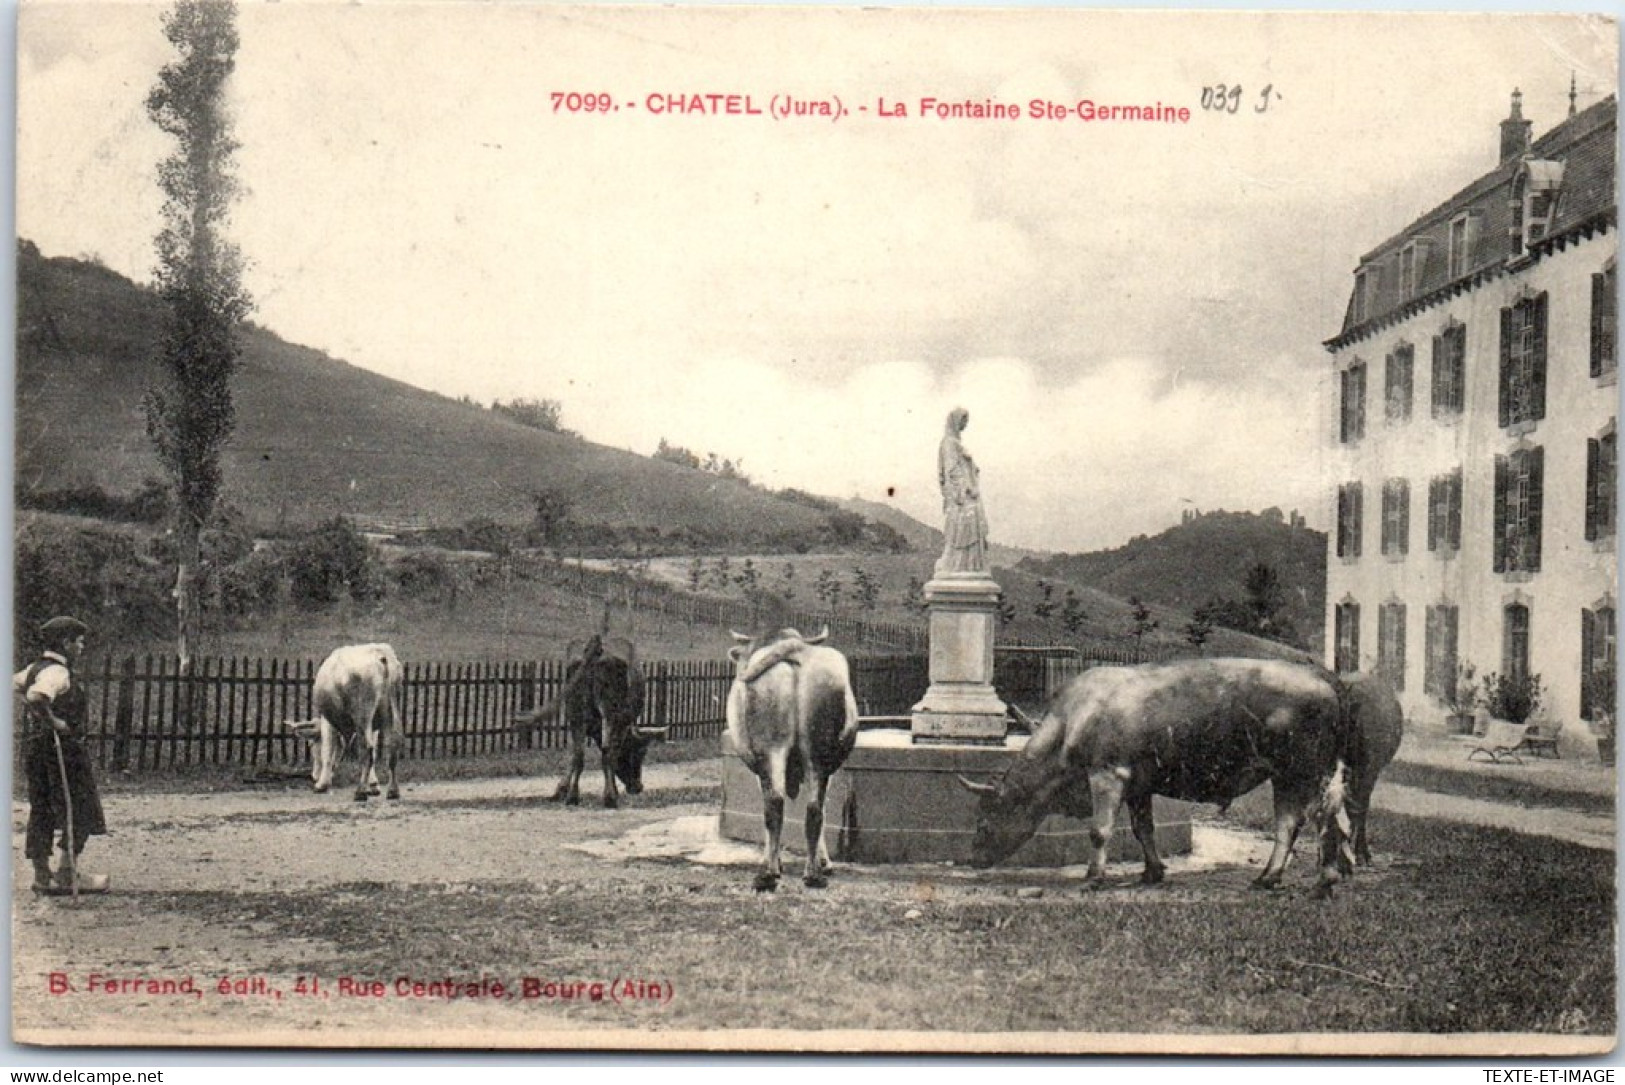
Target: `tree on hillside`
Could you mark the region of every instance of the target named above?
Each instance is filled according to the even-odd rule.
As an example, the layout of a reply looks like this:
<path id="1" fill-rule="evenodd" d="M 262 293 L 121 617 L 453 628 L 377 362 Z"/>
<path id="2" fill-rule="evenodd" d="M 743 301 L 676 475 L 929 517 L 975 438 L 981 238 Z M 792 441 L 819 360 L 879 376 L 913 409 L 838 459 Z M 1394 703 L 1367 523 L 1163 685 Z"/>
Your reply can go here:
<path id="1" fill-rule="evenodd" d="M 499 400 L 493 402 L 490 409 L 495 414 L 531 428 L 568 436 L 577 436 L 562 425 L 562 403 L 553 399 L 539 399 L 519 398 L 506 403 Z"/>
<path id="2" fill-rule="evenodd" d="M 665 438 L 661 437 L 656 451 L 653 458 L 697 470 L 701 468 L 702 462 L 697 455 L 685 447 L 669 443 Z"/>
<path id="3" fill-rule="evenodd" d="M 863 610 L 871 612 L 876 609 L 880 596 L 880 584 L 867 570 L 860 566 L 853 566 L 853 589 L 854 597 Z"/>
<path id="4" fill-rule="evenodd" d="M 910 576 L 907 585 L 903 602 L 904 607 L 909 611 L 924 614 L 928 612 L 929 607 L 924 597 L 924 585 L 917 576 Z"/>
<path id="5" fill-rule="evenodd" d="M 1132 629 L 1130 635 L 1134 638 L 1136 659 L 1143 659 L 1143 645 L 1145 637 L 1159 627 L 1161 621 L 1151 618 L 1151 609 L 1136 596 L 1131 596 L 1128 601 L 1131 609 Z"/>
<path id="6" fill-rule="evenodd" d="M 1186 641 L 1200 652 L 1211 637 L 1214 624 L 1211 615 L 1206 607 L 1198 607 L 1185 628 Z"/>
<path id="7" fill-rule="evenodd" d="M 233 0 L 180 0 L 162 18 L 162 28 L 179 57 L 163 67 L 145 103 L 150 119 L 177 143 L 173 153 L 159 164 L 163 226 L 156 238 L 155 285 L 169 312 L 163 346 L 164 380 L 149 391 L 144 404 L 148 434 L 175 490 L 177 652 L 182 668 L 189 668 L 191 643 L 197 627 L 200 538 L 216 503 L 222 483 L 221 454 L 235 427 L 231 380 L 240 363 L 239 327 L 253 305 L 241 285 L 242 257 L 223 233 L 238 187 L 233 175 L 234 139 L 224 91 L 234 68 L 238 41 Z"/>
<path id="8" fill-rule="evenodd" d="M 815 595 L 827 605 L 829 615 L 833 618 L 837 614 L 839 602 L 842 592 L 842 587 L 841 583 L 832 570 L 824 569 L 819 574 L 815 588 Z"/>
<path id="9" fill-rule="evenodd" d="M 1270 627 L 1272 619 L 1282 604 L 1282 600 L 1279 576 L 1274 567 L 1266 563 L 1258 562 L 1249 567 L 1244 578 L 1244 586 L 1247 596 L 1247 604 L 1252 614 L 1256 628 L 1262 632 Z"/>
<path id="10" fill-rule="evenodd" d="M 1076 636 L 1081 632 L 1087 619 L 1087 615 L 1078 598 L 1075 589 L 1068 588 L 1064 597 L 1061 613 L 1061 621 L 1067 633 Z"/>
<path id="11" fill-rule="evenodd" d="M 530 495 L 534 509 L 533 528 L 536 535 L 544 545 L 555 546 L 559 543 L 565 526 L 569 521 L 572 509 L 571 497 L 562 490 L 551 488 L 534 490 Z"/>
<path id="12" fill-rule="evenodd" d="M 1034 615 L 1041 621 L 1047 623 L 1054 614 L 1056 607 L 1053 597 L 1054 585 L 1043 578 L 1036 583 L 1041 597 L 1039 602 L 1034 607 Z"/>

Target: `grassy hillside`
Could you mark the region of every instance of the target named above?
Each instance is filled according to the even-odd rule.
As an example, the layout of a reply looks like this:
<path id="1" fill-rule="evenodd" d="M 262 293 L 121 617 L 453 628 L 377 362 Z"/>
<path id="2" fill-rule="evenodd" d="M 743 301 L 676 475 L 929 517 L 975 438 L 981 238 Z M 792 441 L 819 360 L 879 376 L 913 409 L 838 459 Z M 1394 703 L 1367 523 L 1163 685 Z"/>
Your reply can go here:
<path id="1" fill-rule="evenodd" d="M 1187 613 L 1212 600 L 1243 600 L 1246 595 L 1243 583 L 1248 568 L 1262 562 L 1276 569 L 1283 595 L 1285 611 L 1311 650 L 1320 643 L 1323 624 L 1326 534 L 1273 517 L 1243 512 L 1216 512 L 1203 515 L 1151 537 L 1140 536 L 1119 548 L 1085 554 L 1067 554 L 1025 560 L 1021 567 L 1032 574 L 1067 579 L 1122 598 L 1133 596 Z"/>
<path id="2" fill-rule="evenodd" d="M 567 496 L 572 521 L 624 530 L 678 551 L 694 546 L 787 546 L 828 537 L 830 513 L 699 471 L 514 423 L 471 403 L 454 401 L 354 367 L 251 326 L 245 337 L 244 363 L 235 385 L 238 427 L 225 458 L 226 499 L 262 530 L 292 527 L 346 514 L 361 525 L 404 528 L 456 525 L 477 517 L 520 525 L 533 516 L 532 492 L 551 489 Z M 23 491 L 89 484 L 126 495 L 160 472 L 145 433 L 141 402 L 155 375 L 162 311 L 152 293 L 97 265 L 70 259 L 44 259 L 25 241 L 19 245 L 16 449 L 17 486 Z"/>

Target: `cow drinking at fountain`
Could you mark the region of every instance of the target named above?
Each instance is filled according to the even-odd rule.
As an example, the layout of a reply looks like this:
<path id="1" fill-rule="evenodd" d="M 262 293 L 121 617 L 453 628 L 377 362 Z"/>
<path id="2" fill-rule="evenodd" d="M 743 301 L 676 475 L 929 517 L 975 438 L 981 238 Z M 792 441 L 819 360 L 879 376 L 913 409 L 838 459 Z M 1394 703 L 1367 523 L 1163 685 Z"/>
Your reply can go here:
<path id="1" fill-rule="evenodd" d="M 1302 825 L 1311 817 L 1321 823 L 1319 894 L 1329 895 L 1345 862 L 1347 816 L 1343 812 L 1344 760 L 1351 747 L 1337 679 L 1317 668 L 1275 660 L 1208 659 L 1086 670 L 1063 689 L 1014 764 L 994 783 L 960 782 L 981 796 L 973 848 L 973 865 L 988 867 L 1011 855 L 1031 837 L 1048 814 L 1061 813 L 1091 821 L 1090 881 L 1103 880 L 1107 847 L 1118 805 L 1127 805 L 1133 832 L 1144 853 L 1143 883 L 1161 882 L 1165 869 L 1154 838 L 1153 795 L 1224 806 L 1268 780 L 1274 788 L 1274 847 L 1256 886 L 1277 888 Z"/>
<path id="2" fill-rule="evenodd" d="M 823 808 L 830 778 L 842 765 L 856 743 L 858 712 L 846 656 L 825 644 L 829 631 L 808 638 L 791 628 L 766 636 L 752 637 L 733 632 L 735 643 L 729 654 L 737 669 L 726 703 L 727 728 L 735 752 L 758 778 L 762 795 L 765 836 L 762 867 L 753 882 L 758 891 L 774 891 L 781 873 L 780 848 L 785 802 L 797 797 L 804 782 L 810 789 L 805 808 L 806 860 L 803 881 L 810 888 L 825 887 L 831 867 L 823 831 Z"/>
<path id="3" fill-rule="evenodd" d="M 387 799 L 398 799 L 400 794 L 396 774 L 399 749 L 404 740 L 401 730 L 399 696 L 403 669 L 391 645 L 379 643 L 344 646 L 334 650 L 316 671 L 313 693 L 316 716 L 310 720 L 289 721 L 285 724 L 298 735 L 317 742 L 313 771 L 313 790 L 324 793 L 330 788 L 341 746 L 353 747 L 360 743 L 363 755 L 353 799 L 359 802 L 379 793 L 378 759 L 384 757 L 388 776 Z"/>
<path id="4" fill-rule="evenodd" d="M 552 798 L 572 806 L 580 803 L 580 782 L 589 741 L 600 746 L 603 777 L 603 807 L 618 808 L 617 777 L 630 795 L 643 791 L 641 772 L 646 750 L 652 740 L 665 734 L 665 729 L 637 725 L 644 703 L 644 684 L 633 645 L 623 638 L 606 638 L 595 634 L 584 642 L 570 643 L 564 686 L 537 710 L 515 716 L 514 723 L 519 730 L 538 729 L 562 715 L 568 730 L 570 763 Z"/>

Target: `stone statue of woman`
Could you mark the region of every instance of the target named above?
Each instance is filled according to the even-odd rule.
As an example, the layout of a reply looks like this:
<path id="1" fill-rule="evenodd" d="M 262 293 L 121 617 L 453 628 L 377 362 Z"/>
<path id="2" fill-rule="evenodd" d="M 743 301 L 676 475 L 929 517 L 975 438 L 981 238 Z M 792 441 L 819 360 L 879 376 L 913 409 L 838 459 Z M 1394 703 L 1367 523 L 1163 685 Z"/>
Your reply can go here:
<path id="1" fill-rule="evenodd" d="M 939 479 L 944 505 L 944 553 L 935 566 L 936 575 L 960 573 L 986 573 L 988 569 L 987 546 L 987 520 L 981 503 L 978 470 L 960 438 L 968 423 L 969 413 L 963 408 L 955 408 L 948 415 L 944 435 L 939 448 Z"/>

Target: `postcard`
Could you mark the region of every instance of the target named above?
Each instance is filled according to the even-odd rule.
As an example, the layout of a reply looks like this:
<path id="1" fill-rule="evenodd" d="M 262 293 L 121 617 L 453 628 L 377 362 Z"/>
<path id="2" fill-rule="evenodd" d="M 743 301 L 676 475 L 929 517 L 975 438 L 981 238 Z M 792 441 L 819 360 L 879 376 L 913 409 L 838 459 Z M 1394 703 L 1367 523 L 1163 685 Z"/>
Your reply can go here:
<path id="1" fill-rule="evenodd" d="M 29 1046 L 1372 1055 L 1597 1055 L 1616 1045 L 1617 23 L 1605 15 L 326 2 L 24 0 L 18 26 L 11 1036 Z"/>

